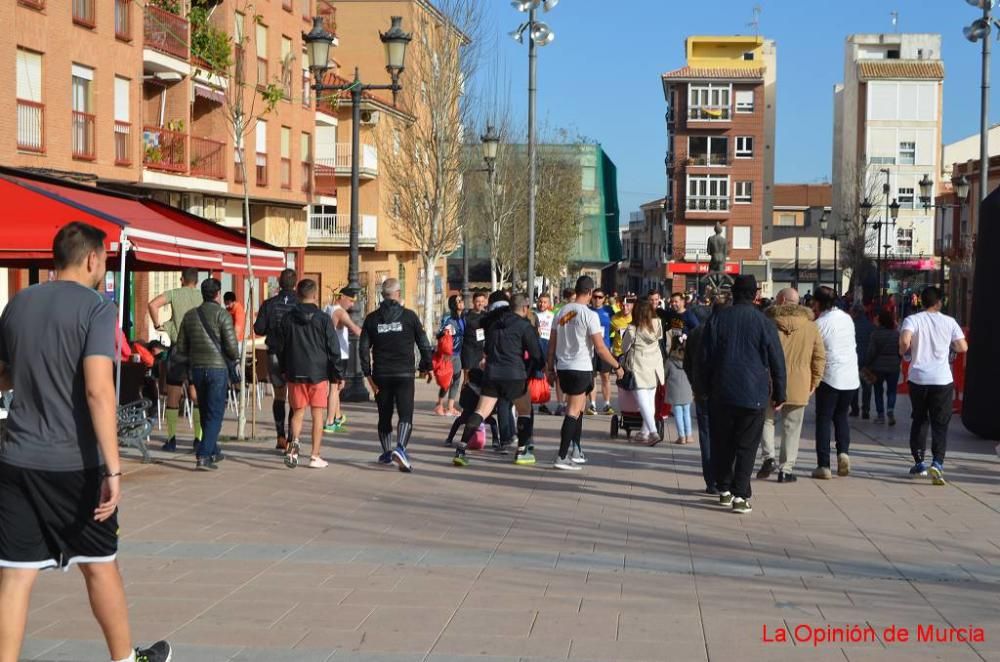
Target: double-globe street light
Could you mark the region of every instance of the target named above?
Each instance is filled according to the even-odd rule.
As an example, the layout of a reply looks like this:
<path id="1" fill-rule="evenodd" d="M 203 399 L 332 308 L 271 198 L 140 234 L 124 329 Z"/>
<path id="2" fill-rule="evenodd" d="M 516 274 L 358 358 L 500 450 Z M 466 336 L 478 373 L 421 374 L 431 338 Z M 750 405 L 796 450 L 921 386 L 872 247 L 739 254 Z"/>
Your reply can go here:
<path id="1" fill-rule="evenodd" d="M 495 164 L 497 158 L 500 140 L 500 136 L 492 125 L 487 125 L 487 132 L 480 137 L 483 157 L 486 168 L 476 170 L 476 172 L 486 172 L 488 176 L 488 194 L 493 195 Z M 467 220 L 463 225 L 463 286 L 462 293 L 466 308 L 471 310 L 471 295 L 469 279 L 469 254 L 468 227 Z"/>
<path id="2" fill-rule="evenodd" d="M 970 5 L 982 9 L 982 17 L 973 21 L 970 25 L 963 29 L 963 34 L 967 40 L 973 43 L 982 41 L 980 132 L 980 188 L 979 192 L 980 200 L 984 200 L 988 194 L 989 144 L 989 122 L 988 118 L 990 78 L 990 35 L 994 26 L 1000 27 L 1000 23 L 992 16 L 993 0 L 965 0 Z"/>
<path id="3" fill-rule="evenodd" d="M 512 0 L 512 6 L 520 12 L 528 14 L 528 19 L 509 35 L 519 42 L 523 44 L 524 34 L 528 33 L 529 43 L 529 111 L 528 115 L 529 167 L 529 196 L 527 290 L 528 296 L 533 300 L 534 296 L 535 268 L 535 252 L 537 156 L 536 100 L 537 92 L 537 57 L 536 46 L 544 46 L 555 40 L 555 34 L 545 22 L 536 21 L 536 11 L 541 7 L 547 13 L 557 5 L 559 0 Z"/>
<path id="4" fill-rule="evenodd" d="M 970 185 L 967 177 L 963 175 L 952 179 L 953 189 L 957 202 L 953 204 L 932 204 L 933 182 L 927 173 L 919 182 L 920 200 L 925 212 L 931 209 L 940 210 L 941 214 L 941 227 L 940 262 L 939 282 L 940 288 L 944 293 L 945 287 L 946 253 L 944 243 L 944 236 L 945 212 L 950 209 L 961 209 L 967 201 L 970 189 Z"/>
<path id="5" fill-rule="evenodd" d="M 887 258 L 890 245 L 888 244 L 891 228 L 895 228 L 899 213 L 900 206 L 896 198 L 889 202 L 889 194 L 891 190 L 890 181 L 890 171 L 886 169 L 880 169 L 880 173 L 884 174 L 886 178 L 883 188 L 883 194 L 886 205 L 886 212 L 884 217 L 872 223 L 877 235 L 877 253 L 876 264 L 878 285 L 876 295 L 878 303 L 881 304 L 884 297 L 882 228 L 885 227 L 886 235 L 885 254 Z M 860 206 L 866 227 L 869 223 L 870 214 L 874 204 L 866 197 Z"/>
<path id="6" fill-rule="evenodd" d="M 390 30 L 379 35 L 385 47 L 386 67 L 392 82 L 388 85 L 362 84 L 357 66 L 353 82 L 337 85 L 324 84 L 323 80 L 329 67 L 329 54 L 336 37 L 323 27 L 323 17 L 314 17 L 311 32 L 301 34 L 307 46 L 311 70 L 315 80 L 311 88 L 317 92 L 316 99 L 319 105 L 319 93 L 326 91 L 337 91 L 350 92 L 352 105 L 351 199 L 350 206 L 349 259 L 348 286 L 360 290 L 359 275 L 359 214 L 361 105 L 363 93 L 370 90 L 388 90 L 392 92 L 394 106 L 401 87 L 399 80 L 400 76 L 404 70 L 407 47 L 413 36 L 402 30 L 402 17 L 392 16 Z M 350 347 L 348 367 L 347 384 L 341 396 L 343 400 L 351 402 L 368 402 L 369 394 L 360 370 L 358 352 L 358 338 L 350 333 Z M 360 327 L 363 322 L 363 311 L 357 306 L 353 306 L 351 313 L 352 320 Z"/>

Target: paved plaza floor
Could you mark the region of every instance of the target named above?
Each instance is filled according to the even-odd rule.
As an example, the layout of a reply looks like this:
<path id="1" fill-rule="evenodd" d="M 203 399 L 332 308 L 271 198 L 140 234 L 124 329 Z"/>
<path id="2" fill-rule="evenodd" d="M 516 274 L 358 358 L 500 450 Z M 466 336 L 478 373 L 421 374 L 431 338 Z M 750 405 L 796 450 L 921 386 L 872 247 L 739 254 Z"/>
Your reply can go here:
<path id="1" fill-rule="evenodd" d="M 853 418 L 853 476 L 818 482 L 807 477 L 814 465 L 812 417 L 807 415 L 797 484 L 754 480 L 753 514 L 740 517 L 704 494 L 697 446 L 638 447 L 608 437 L 609 418 L 595 415 L 584 422 L 584 447 L 591 462 L 579 474 L 551 470 L 561 418 L 537 417 L 538 466 L 520 467 L 490 451 L 472 454 L 472 466 L 454 469 L 442 440 L 451 420 L 432 416 L 432 387 L 421 386 L 412 449 L 416 471 L 409 475 L 375 464 L 374 405 L 348 407 L 350 431 L 326 438 L 326 470 L 287 469 L 274 451 L 267 423 L 258 443 L 225 442 L 227 458 L 216 474 L 195 473 L 193 455 L 156 453 L 157 465 L 128 460 L 121 517 L 121 563 L 137 642 L 171 639 L 177 661 L 299 661 L 434 662 L 533 660 L 848 660 L 1000 660 L 1000 492 L 994 443 L 973 439 L 955 419 L 945 488 L 907 478 L 908 400 L 900 397 L 900 424 L 893 429 Z M 107 654 L 89 609 L 81 575 L 45 572 L 34 595 L 23 660 L 107 660 Z M 981 628 L 985 642 L 967 643 L 955 639 L 970 629 Z M 925 642 L 930 627 L 953 642 Z"/>

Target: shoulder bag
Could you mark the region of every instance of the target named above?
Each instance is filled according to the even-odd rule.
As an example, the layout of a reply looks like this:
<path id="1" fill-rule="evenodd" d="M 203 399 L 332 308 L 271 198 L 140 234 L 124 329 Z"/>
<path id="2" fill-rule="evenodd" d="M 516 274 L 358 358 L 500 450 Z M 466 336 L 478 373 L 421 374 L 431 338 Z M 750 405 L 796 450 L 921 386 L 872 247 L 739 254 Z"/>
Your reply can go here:
<path id="1" fill-rule="evenodd" d="M 631 366 L 631 356 L 634 349 L 637 338 L 633 338 L 633 341 L 629 348 L 630 349 L 618 358 L 619 365 L 623 368 L 624 373 L 622 377 L 617 379 L 616 384 L 618 388 L 628 391 L 635 391 L 637 387 L 634 372 L 626 366 Z M 639 329 L 635 329 L 633 333 L 637 335 Z"/>
<path id="2" fill-rule="evenodd" d="M 239 367 L 238 360 L 234 361 L 229 360 L 223 349 L 219 338 L 209 325 L 202 309 L 199 306 L 196 310 L 204 329 L 227 366 L 228 377 L 231 384 L 238 384 L 241 380 L 241 372 Z"/>

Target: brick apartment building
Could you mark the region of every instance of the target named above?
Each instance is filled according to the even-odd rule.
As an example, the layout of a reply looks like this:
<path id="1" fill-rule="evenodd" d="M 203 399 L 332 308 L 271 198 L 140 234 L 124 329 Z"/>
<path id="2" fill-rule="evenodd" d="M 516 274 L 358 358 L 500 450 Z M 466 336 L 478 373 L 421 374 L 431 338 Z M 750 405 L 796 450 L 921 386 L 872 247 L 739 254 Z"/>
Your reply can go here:
<path id="1" fill-rule="evenodd" d="M 764 219 L 770 219 L 773 203 L 775 104 L 775 43 L 756 36 L 708 37 L 692 36 L 686 40 L 687 66 L 663 74 L 662 81 L 667 108 L 667 214 L 671 257 L 666 274 L 673 290 L 688 290 L 697 287 L 698 274 L 707 273 L 707 242 L 717 222 L 721 224 L 729 245 L 727 272 L 738 273 L 743 260 L 759 261 L 762 254 Z"/>

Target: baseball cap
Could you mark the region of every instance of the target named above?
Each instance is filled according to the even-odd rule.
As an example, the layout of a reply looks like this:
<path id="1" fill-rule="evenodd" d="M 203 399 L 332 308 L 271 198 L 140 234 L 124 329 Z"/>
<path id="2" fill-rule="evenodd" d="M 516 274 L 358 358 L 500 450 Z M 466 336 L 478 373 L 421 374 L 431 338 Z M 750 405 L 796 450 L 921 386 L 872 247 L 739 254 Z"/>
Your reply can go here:
<path id="1" fill-rule="evenodd" d="M 359 292 L 358 288 L 349 287 L 345 287 L 340 290 L 339 295 L 353 299 L 357 298 Z"/>

